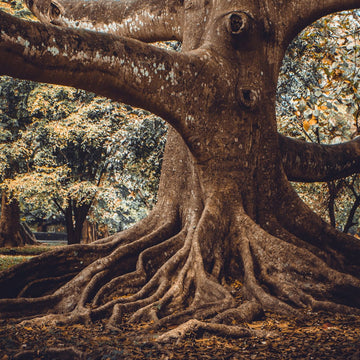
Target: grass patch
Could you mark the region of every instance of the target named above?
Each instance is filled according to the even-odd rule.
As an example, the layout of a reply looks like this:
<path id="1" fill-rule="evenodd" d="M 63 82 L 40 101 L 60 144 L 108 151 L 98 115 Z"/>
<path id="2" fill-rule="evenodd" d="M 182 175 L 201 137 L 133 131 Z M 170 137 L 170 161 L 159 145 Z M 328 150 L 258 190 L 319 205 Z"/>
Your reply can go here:
<path id="1" fill-rule="evenodd" d="M 29 245 L 31 246 L 17 247 L 12 248 L 6 247 L 0 248 L 0 255 L 8 255 L 12 256 L 17 255 L 32 256 L 39 255 L 45 252 L 52 250 L 53 250 L 58 247 L 57 246 L 51 245 L 42 245 L 38 246 L 34 245 Z"/>
<path id="2" fill-rule="evenodd" d="M 7 269 L 10 267 L 18 264 L 28 260 L 33 257 L 57 248 L 62 246 L 46 245 L 42 245 L 38 246 L 36 245 L 29 245 L 29 246 L 10 248 L 6 247 L 0 248 L 0 271 Z"/>
<path id="3" fill-rule="evenodd" d="M 33 257 L 31 256 L 12 256 L 0 255 L 0 271 L 7 269 L 15 265 L 23 262 Z"/>

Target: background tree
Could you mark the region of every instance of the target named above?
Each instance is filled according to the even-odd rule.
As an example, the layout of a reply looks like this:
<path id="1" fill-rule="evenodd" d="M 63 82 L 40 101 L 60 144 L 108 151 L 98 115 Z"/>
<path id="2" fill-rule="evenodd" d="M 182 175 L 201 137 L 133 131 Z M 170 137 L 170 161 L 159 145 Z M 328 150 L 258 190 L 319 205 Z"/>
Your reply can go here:
<path id="1" fill-rule="evenodd" d="M 352 11 L 335 14 L 322 18 L 301 32 L 290 45 L 284 59 L 278 86 L 278 102 L 279 130 L 287 135 L 311 142 L 326 144 L 333 144 L 350 140 L 359 134 L 359 126 L 358 122 L 359 106 L 358 82 L 359 78 L 359 32 L 360 24 L 358 11 Z M 359 176 L 356 174 L 348 178 L 320 184 L 294 184 L 295 188 L 310 206 L 325 219 L 345 232 L 351 231 L 355 233 L 358 227 L 359 189 Z"/>
<path id="2" fill-rule="evenodd" d="M 12 208 L 16 207 L 17 215 L 2 219 L 8 229 L 17 229 L 10 221 L 19 220 L 20 209 L 28 222 L 54 223 L 64 219 L 67 229 L 69 243 L 79 243 L 83 234 L 91 234 L 96 237 L 94 230 L 99 223 L 108 228 L 110 232 L 119 231 L 145 216 L 148 209 L 152 207 L 155 197 L 161 160 L 165 129 L 160 119 L 152 119 L 149 113 L 132 107 L 119 105 L 90 93 L 69 88 L 31 83 L 3 77 L 2 86 L 2 119 L 4 124 L 2 158 L 3 174 L 7 171 L 11 171 L 11 176 L 3 180 L 3 186 L 13 195 Z M 23 8 L 23 4 L 16 2 L 7 3 L 1 2 L 2 6 L 19 17 L 29 17 L 29 12 Z M 87 230 L 82 232 L 86 217 L 91 221 L 86 222 Z M 11 212 L 3 211 L 4 216 Z M 95 200 L 97 206 L 91 206 Z M 81 239 L 87 243 L 90 239 Z"/>
<path id="3" fill-rule="evenodd" d="M 32 213 L 41 211 L 45 218 L 60 214 L 64 217 L 67 231 L 69 244 L 80 243 L 84 224 L 90 213 L 92 222 L 111 225 L 113 232 L 145 215 L 147 201 L 151 206 L 151 199 L 148 188 L 156 187 L 156 172 L 160 162 L 163 128 L 158 120 L 149 121 L 145 118 L 150 114 L 131 108 L 127 110 L 123 106 L 81 91 L 69 88 L 45 86 L 37 87 L 31 92 L 27 103 L 32 121 L 15 146 L 30 149 L 26 162 L 26 170 L 7 182 L 7 186 L 27 205 L 26 211 Z M 141 173 L 139 165 L 134 169 L 134 158 L 148 163 L 147 178 L 140 183 Z M 136 145 L 135 128 L 147 128 L 146 124 L 152 125 L 143 135 L 144 143 L 142 147 Z M 133 143 L 127 152 L 121 152 L 118 144 L 125 141 Z M 146 149 L 149 143 L 153 144 L 153 153 Z M 124 199 L 131 197 L 132 206 Z M 139 210 L 135 218 L 135 209 Z M 132 135 L 128 132 L 131 127 Z"/>
<path id="4" fill-rule="evenodd" d="M 0 174 L 1 188 L 2 194 L 0 224 L 0 246 L 21 246 L 27 244 L 35 244 L 35 238 L 25 223 L 21 223 L 20 218 L 20 205 L 18 199 L 10 189 L 6 186 L 5 182 L 13 178 L 17 172 L 23 170 L 24 166 L 24 162 L 28 149 L 14 146 L 22 131 L 31 121 L 26 105 L 28 94 L 34 85 L 26 81 L 17 81 L 8 77 L 3 77 L 0 86 Z M 3 9 L 19 17 L 28 18 L 31 14 L 29 10 L 18 4 L 12 4 L 1 2 L 0 9 Z"/>
<path id="5" fill-rule="evenodd" d="M 298 197 L 287 180 L 318 181 L 333 180 L 359 171 L 359 140 L 330 146 L 306 143 L 277 134 L 275 108 L 278 74 L 287 45 L 299 31 L 323 15 L 359 6 L 359 0 L 330 0 L 326 2 L 294 0 L 284 2 L 271 0 L 182 2 L 166 0 L 148 4 L 135 0 L 131 3 L 76 1 L 51 2 L 40 0 L 27 3 L 43 24 L 26 22 L 0 12 L 0 67 L 3 74 L 75 86 L 142 107 L 164 118 L 171 125 L 164 157 L 157 205 L 147 218 L 126 231 L 86 246 L 75 245 L 43 256 L 1 274 L 1 315 L 7 317 L 36 316 L 48 314 L 42 321 L 88 321 L 105 318 L 109 327 L 118 327 L 129 316 L 129 321 L 152 321 L 156 329 L 173 324 L 180 325 L 157 339 L 163 341 L 185 335 L 187 331 L 202 329 L 235 336 L 251 335 L 257 332 L 241 325 L 243 321 L 250 321 L 265 310 L 294 315 L 303 309 L 357 312 L 360 306 L 360 242 L 338 231 L 320 219 Z M 182 53 L 159 48 L 147 43 L 166 39 L 182 40 Z M 113 34 L 62 28 L 65 24 L 109 31 Z"/>
<path id="6" fill-rule="evenodd" d="M 25 128 L 31 121 L 26 105 L 27 97 L 33 85 L 25 81 L 16 81 L 10 78 L 4 78 L 0 85 L 0 126 L 1 130 L 0 135 L 0 174 L 2 183 L 1 190 L 2 197 L 1 204 L 0 229 L 0 246 L 22 246 L 26 244 L 34 244 L 35 240 L 34 236 L 26 225 L 20 222 L 20 206 L 17 198 L 11 190 L 6 185 L 6 181 L 10 181 L 15 175 L 17 171 L 21 171 L 26 166 L 24 160 L 29 150 L 25 147 L 20 147 L 15 145 L 20 136 L 21 130 Z"/>

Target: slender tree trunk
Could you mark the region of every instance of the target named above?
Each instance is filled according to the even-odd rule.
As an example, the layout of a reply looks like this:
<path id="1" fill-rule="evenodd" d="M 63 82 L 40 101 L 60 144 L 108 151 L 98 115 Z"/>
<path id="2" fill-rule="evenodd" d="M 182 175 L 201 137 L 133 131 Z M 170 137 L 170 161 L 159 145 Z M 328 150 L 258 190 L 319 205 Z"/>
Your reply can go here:
<path id="1" fill-rule="evenodd" d="M 327 205 L 330 222 L 330 223 L 335 229 L 336 225 L 335 206 L 335 200 L 338 192 L 336 183 L 332 182 L 328 182 L 327 184 L 328 190 L 328 198 Z"/>
<path id="2" fill-rule="evenodd" d="M 80 244 L 82 241 L 83 234 L 83 229 L 91 204 L 77 205 L 75 200 L 70 200 L 69 203 L 64 212 L 65 214 L 65 221 L 68 239 L 68 245 L 75 244 Z"/>
<path id="3" fill-rule="evenodd" d="M 91 243 L 98 239 L 96 224 L 91 223 L 91 222 L 86 219 L 83 225 L 82 232 L 81 243 L 86 244 Z"/>
<path id="4" fill-rule="evenodd" d="M 14 247 L 23 246 L 27 244 L 35 244 L 36 242 L 35 238 L 28 228 L 22 226 L 20 219 L 20 210 L 18 202 L 15 198 L 9 200 L 4 190 L 2 193 L 1 207 L 0 226 L 0 247 Z"/>
<path id="5" fill-rule="evenodd" d="M 358 224 L 355 220 L 355 223 L 354 220 L 355 214 L 358 209 L 360 206 L 360 195 L 355 195 L 355 200 L 351 208 L 345 225 L 343 231 L 346 233 L 348 233 L 352 226 L 354 226 Z"/>

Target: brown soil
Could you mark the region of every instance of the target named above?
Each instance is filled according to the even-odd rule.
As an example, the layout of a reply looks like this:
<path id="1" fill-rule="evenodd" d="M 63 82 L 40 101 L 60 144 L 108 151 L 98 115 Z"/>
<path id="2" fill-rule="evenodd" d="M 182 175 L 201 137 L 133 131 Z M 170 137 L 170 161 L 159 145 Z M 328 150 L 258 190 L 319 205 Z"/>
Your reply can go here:
<path id="1" fill-rule="evenodd" d="M 119 332 L 105 329 L 103 323 L 99 322 L 88 326 L 80 325 L 48 327 L 17 325 L 13 324 L 9 321 L 1 323 L 0 334 L 0 359 L 73 359 L 163 359 L 280 359 L 339 359 L 356 360 L 360 359 L 360 317 L 353 315 L 345 315 L 321 313 L 316 314 L 307 312 L 301 320 L 282 317 L 272 314 L 267 314 L 266 318 L 254 322 L 248 326 L 252 328 L 265 330 L 269 335 L 263 338 L 250 338 L 234 339 L 214 336 L 204 333 L 202 338 L 196 338 L 190 332 L 184 340 L 166 344 L 161 344 L 156 341 L 156 336 L 151 329 L 151 323 L 125 327 Z"/>

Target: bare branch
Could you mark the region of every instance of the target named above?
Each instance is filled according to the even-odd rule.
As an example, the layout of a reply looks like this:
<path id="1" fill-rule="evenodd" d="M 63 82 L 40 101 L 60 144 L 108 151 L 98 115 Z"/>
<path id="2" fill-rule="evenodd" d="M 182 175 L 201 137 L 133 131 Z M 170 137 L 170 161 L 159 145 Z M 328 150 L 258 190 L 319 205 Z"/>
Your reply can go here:
<path id="1" fill-rule="evenodd" d="M 290 181 L 319 182 L 329 181 L 349 176 L 352 174 L 360 172 L 360 137 L 345 143 L 333 145 L 322 145 L 313 143 L 309 143 L 299 140 L 293 139 L 279 134 L 279 141 L 283 164 L 285 172 Z"/>
<path id="2" fill-rule="evenodd" d="M 67 216 L 66 215 L 66 213 L 64 209 L 59 203 L 57 200 L 57 199 L 54 198 L 52 199 L 54 203 L 60 212 L 64 214 L 63 215 Z"/>
<path id="3" fill-rule="evenodd" d="M 130 37 L 141 41 L 150 42 L 175 39 L 181 40 L 183 16 L 183 9 L 182 2 L 177 0 L 154 0 L 145 2 L 141 0 L 27 0 L 26 3 L 29 8 L 43 23 L 50 24 L 50 23 L 66 27 L 76 28 L 80 28 Z"/>
<path id="4" fill-rule="evenodd" d="M 179 108 L 185 106 L 186 96 L 179 97 L 175 95 L 181 92 L 185 95 L 183 80 L 187 78 L 186 87 L 190 95 L 194 80 L 193 72 L 200 71 L 202 64 L 201 58 L 195 54 L 189 55 L 159 48 L 133 39 L 117 37 L 113 35 L 73 29 L 64 29 L 56 26 L 20 20 L 5 13 L 0 13 L 0 74 L 31 80 L 71 86 L 84 89 L 135 106 L 139 106 L 167 119 L 173 125 L 177 127 L 180 115 Z"/>
<path id="5" fill-rule="evenodd" d="M 356 198 L 352 206 L 348 215 L 348 218 L 344 227 L 343 231 L 346 233 L 348 233 L 351 227 L 358 224 L 356 223 L 358 222 L 354 221 L 355 214 L 357 210 L 360 206 L 360 196 L 356 196 Z"/>

